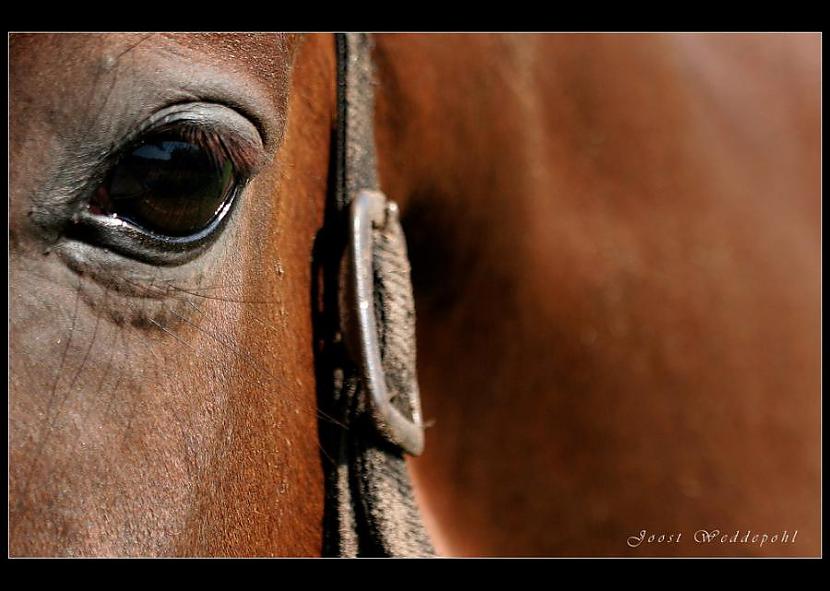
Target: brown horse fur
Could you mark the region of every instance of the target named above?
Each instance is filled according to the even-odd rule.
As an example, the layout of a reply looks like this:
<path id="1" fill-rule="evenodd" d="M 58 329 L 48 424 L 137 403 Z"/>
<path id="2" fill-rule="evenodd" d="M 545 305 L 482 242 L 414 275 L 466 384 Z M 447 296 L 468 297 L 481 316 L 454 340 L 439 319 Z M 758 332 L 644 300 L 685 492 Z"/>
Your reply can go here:
<path id="1" fill-rule="evenodd" d="M 377 35 L 377 134 L 382 188 L 400 204 L 412 259 L 418 317 L 419 373 L 428 429 L 426 452 L 411 464 L 418 497 L 440 553 L 452 555 L 815 555 L 819 553 L 820 469 L 819 36 L 809 35 Z M 10 546 L 11 555 L 315 555 L 321 551 L 323 489 L 315 397 L 311 252 L 323 219 L 335 103 L 332 35 L 156 35 L 12 35 L 11 42 L 10 271 L 11 275 Z M 205 255 L 178 267 L 155 267 L 68 242 L 61 233 L 67 210 L 100 153 L 160 106 L 193 99 L 228 104 L 257 125 L 263 140 L 260 167 L 222 237 Z M 796 542 L 765 545 L 694 541 L 697 530 L 759 534 L 798 530 Z M 644 531 L 645 541 L 635 549 L 625 542 Z"/>

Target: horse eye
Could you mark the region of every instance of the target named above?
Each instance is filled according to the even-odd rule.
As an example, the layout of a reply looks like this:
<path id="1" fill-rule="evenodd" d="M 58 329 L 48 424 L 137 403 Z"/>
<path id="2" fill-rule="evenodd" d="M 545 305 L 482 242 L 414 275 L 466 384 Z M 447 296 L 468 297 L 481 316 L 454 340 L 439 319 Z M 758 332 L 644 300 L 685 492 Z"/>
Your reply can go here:
<path id="1" fill-rule="evenodd" d="M 237 182 L 237 173 L 230 157 L 221 147 L 221 141 L 204 146 L 195 136 L 189 139 L 183 134 L 168 131 L 144 139 L 138 144 L 131 147 L 122 155 L 93 195 L 88 206 L 90 213 L 120 218 L 142 229 L 159 235 L 171 237 L 187 237 L 204 230 L 224 211 L 234 195 Z"/>

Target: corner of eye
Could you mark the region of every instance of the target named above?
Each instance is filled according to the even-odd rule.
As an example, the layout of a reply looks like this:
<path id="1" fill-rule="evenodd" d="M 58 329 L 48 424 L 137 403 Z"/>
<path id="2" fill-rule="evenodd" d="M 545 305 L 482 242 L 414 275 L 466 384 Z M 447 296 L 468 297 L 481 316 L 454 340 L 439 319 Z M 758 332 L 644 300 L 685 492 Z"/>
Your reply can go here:
<path id="1" fill-rule="evenodd" d="M 249 180 L 260 173 L 272 162 L 277 152 L 267 144 L 264 145 L 260 143 L 257 147 L 240 144 L 227 147 L 230 156 L 237 166 L 237 170 L 245 177 Z"/>

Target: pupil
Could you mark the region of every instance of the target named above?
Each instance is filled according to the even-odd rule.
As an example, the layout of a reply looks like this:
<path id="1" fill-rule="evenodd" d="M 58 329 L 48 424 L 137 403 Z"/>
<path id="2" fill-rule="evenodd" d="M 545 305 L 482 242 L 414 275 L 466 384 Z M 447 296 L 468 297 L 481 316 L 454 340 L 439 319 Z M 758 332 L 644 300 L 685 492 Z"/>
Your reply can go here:
<path id="1" fill-rule="evenodd" d="M 170 135 L 161 135 L 145 141 L 133 149 L 116 164 L 104 185 L 96 193 L 91 205 L 93 212 L 117 216 L 154 233 L 177 237 L 189 236 L 207 227 L 222 209 L 230 195 L 235 180 L 233 165 L 224 153 L 216 153 L 195 143 Z"/>

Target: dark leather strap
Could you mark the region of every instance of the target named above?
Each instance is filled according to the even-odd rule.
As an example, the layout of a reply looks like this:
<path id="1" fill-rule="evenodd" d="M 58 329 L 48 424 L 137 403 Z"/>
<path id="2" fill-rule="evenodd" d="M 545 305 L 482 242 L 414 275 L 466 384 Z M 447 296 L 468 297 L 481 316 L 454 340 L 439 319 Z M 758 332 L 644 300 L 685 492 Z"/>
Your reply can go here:
<path id="1" fill-rule="evenodd" d="M 378 190 L 373 123 L 374 101 L 370 36 L 363 34 L 336 34 L 338 90 L 334 172 L 335 191 L 327 218 L 328 238 L 325 243 L 344 257 L 329 261 L 324 291 L 336 290 L 340 297 L 326 299 L 328 321 L 335 327 L 321 338 L 325 341 L 321 361 L 321 437 L 327 481 L 324 554 L 331 556 L 430 556 L 434 553 L 417 508 L 405 462 L 404 449 L 418 453 L 423 442 L 415 367 L 414 311 L 405 242 L 397 218 L 397 210 Z M 367 342 L 375 339 L 379 353 L 376 364 Z M 366 280 L 373 287 L 366 292 Z M 336 304 L 336 315 L 329 309 Z"/>

